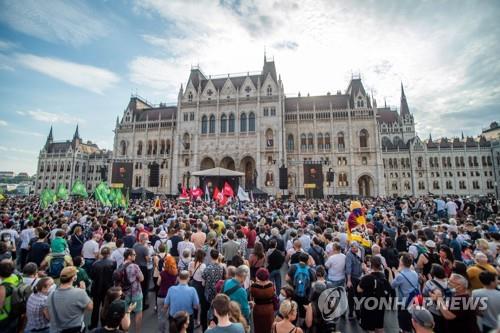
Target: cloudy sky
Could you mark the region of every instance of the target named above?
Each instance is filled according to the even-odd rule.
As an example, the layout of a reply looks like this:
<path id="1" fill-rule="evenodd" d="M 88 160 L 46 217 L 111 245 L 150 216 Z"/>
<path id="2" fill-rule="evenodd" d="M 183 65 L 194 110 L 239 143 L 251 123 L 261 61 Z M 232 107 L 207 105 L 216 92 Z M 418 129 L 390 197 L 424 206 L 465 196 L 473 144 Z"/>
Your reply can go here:
<path id="1" fill-rule="evenodd" d="M 423 138 L 445 136 L 476 135 L 492 121 L 500 119 L 500 1 L 420 1 L 409 0 L 378 1 L 241 0 L 198 1 L 181 0 L 49 1 L 0 0 L 0 170 L 35 172 L 37 156 L 53 124 L 55 141 L 70 139 L 78 122 L 83 140 L 91 140 L 106 148 L 112 148 L 113 132 L 116 116 L 122 113 L 132 93 L 137 93 L 153 103 L 174 103 L 181 83 L 186 83 L 191 65 L 199 65 L 206 74 L 220 74 L 261 70 L 265 48 L 269 58 L 273 58 L 282 77 L 287 95 L 322 94 L 346 89 L 351 75 L 360 73 L 366 89 L 373 93 L 380 106 L 385 101 L 394 108 L 399 108 L 400 82 L 404 84 L 411 111 L 415 116 L 419 136 Z"/>

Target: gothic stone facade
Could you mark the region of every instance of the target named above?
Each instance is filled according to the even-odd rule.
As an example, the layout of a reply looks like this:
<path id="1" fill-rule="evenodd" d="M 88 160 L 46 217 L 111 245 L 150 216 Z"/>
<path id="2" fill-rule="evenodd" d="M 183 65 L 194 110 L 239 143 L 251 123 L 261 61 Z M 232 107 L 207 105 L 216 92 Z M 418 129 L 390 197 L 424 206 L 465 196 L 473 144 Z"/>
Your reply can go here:
<path id="1" fill-rule="evenodd" d="M 181 85 L 176 106 L 154 105 L 137 96 L 132 97 L 122 117 L 116 122 L 113 159 L 134 163 L 133 188 L 144 187 L 159 193 L 177 194 L 177 184 L 187 184 L 192 172 L 218 166 L 243 172 L 242 187 L 257 188 L 270 194 L 281 193 L 278 184 L 279 166 L 288 166 L 288 189 L 285 194 L 304 195 L 303 165 L 309 161 L 322 162 L 325 176 L 323 195 L 360 195 L 364 196 L 424 194 L 430 192 L 438 194 L 488 194 L 493 183 L 493 173 L 488 162 L 489 142 L 470 138 L 460 144 L 423 142 L 416 136 L 413 116 L 410 112 L 404 91 L 401 86 L 401 103 L 399 112 L 386 107 L 377 108 L 376 101 L 366 93 L 360 78 L 352 78 L 345 92 L 315 96 L 285 97 L 282 79 L 277 73 L 275 63 L 264 58 L 262 71 L 240 75 L 207 76 L 198 68 L 192 68 L 185 88 Z M 149 188 L 149 165 L 153 162 L 160 164 L 160 187 Z M 332 183 L 326 182 L 326 173 L 329 169 L 336 175 Z M 454 165 L 456 156 L 459 164 Z M 436 157 L 440 164 L 434 163 Z"/>
<path id="2" fill-rule="evenodd" d="M 39 154 L 36 179 L 35 184 L 35 192 L 38 193 L 47 188 L 56 190 L 61 183 L 68 189 L 71 189 L 73 184 L 76 180 L 80 180 L 86 187 L 88 191 L 93 191 L 97 185 L 101 180 L 101 168 L 107 169 L 112 157 L 112 152 L 107 150 L 100 149 L 97 145 L 89 141 L 85 143 L 80 137 L 77 126 L 72 140 L 57 142 L 53 140 L 53 132 L 51 128 L 45 144 Z"/>

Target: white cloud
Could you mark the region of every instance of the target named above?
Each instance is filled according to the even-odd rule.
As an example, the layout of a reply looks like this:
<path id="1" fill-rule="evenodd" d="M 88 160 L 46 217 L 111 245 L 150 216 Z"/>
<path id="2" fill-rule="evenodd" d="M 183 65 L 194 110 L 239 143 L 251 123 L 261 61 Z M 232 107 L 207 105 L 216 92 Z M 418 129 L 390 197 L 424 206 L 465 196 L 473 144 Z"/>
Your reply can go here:
<path id="1" fill-rule="evenodd" d="M 11 129 L 9 130 L 11 133 L 18 134 L 25 136 L 43 137 L 46 137 L 42 133 L 30 131 L 15 129 Z"/>
<path id="2" fill-rule="evenodd" d="M 93 12 L 82 2 L 58 0 L 45 1 L 29 0 L 20 1 L 16 0 L 6 0 L 2 2 L 0 13 L 0 20 L 15 30 L 50 42 L 56 42 L 60 41 L 71 45 L 78 46 L 86 44 L 92 40 L 107 35 L 108 26 L 106 22 Z"/>
<path id="3" fill-rule="evenodd" d="M 17 111 L 17 114 L 31 118 L 38 121 L 54 124 L 57 123 L 70 124 L 81 123 L 85 123 L 84 119 L 77 117 L 64 113 L 53 113 L 37 109 L 35 110 L 21 111 Z"/>
<path id="4" fill-rule="evenodd" d="M 56 58 L 46 57 L 42 57 L 30 54 L 17 54 L 15 57 L 18 63 L 28 68 L 62 81 L 66 83 L 95 93 L 102 94 L 105 90 L 110 88 L 119 81 L 119 77 L 115 73 L 103 68 L 71 62 Z"/>
<path id="5" fill-rule="evenodd" d="M 22 149 L 10 147 L 0 146 L 0 151 L 7 152 L 20 153 L 22 154 L 35 155 L 39 153 L 37 151 Z"/>
<path id="6" fill-rule="evenodd" d="M 8 125 L 7 121 L 3 120 L 0 119 L 0 126 L 7 126 Z"/>
<path id="7" fill-rule="evenodd" d="M 206 74 L 215 74 L 252 71 L 261 68 L 263 51 L 266 45 L 269 57 L 274 56 L 278 72 L 282 74 L 286 95 L 296 96 L 297 92 L 317 94 L 346 89 L 352 73 L 361 73 L 366 90 L 373 93 L 381 106 L 385 97 L 390 105 L 399 107 L 400 81 L 404 82 L 406 94 L 415 117 L 420 134 L 427 135 L 429 128 L 434 128 L 433 134 L 441 135 L 460 134 L 443 120 L 449 112 L 471 110 L 472 106 L 484 105 L 499 99 L 500 88 L 491 81 L 487 90 L 471 69 L 480 59 L 484 59 L 481 67 L 500 78 L 500 64 L 497 59 L 499 27 L 496 18 L 499 12 L 495 5 L 480 6 L 462 2 L 452 10 L 447 5 L 424 1 L 410 8 L 403 3 L 350 1 L 349 5 L 330 1 L 226 1 L 136 0 L 135 5 L 136 12 L 159 15 L 164 19 L 166 31 L 143 35 L 143 39 L 154 47 L 157 55 L 153 58 L 137 56 L 129 65 L 131 80 L 175 101 L 179 85 L 187 80 L 190 66 L 198 64 Z"/>

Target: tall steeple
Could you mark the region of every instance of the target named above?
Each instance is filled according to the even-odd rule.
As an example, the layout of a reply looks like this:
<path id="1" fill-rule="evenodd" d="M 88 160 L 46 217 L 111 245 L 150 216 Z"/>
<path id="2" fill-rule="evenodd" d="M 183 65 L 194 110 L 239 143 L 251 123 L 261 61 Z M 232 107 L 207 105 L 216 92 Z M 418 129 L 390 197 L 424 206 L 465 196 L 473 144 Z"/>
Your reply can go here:
<path id="1" fill-rule="evenodd" d="M 79 135 L 79 125 L 77 124 L 73 138 L 73 140 L 77 139 L 81 139 Z"/>
<path id="2" fill-rule="evenodd" d="M 401 81 L 401 97 L 400 112 L 400 116 L 403 117 L 408 114 L 408 115 L 410 114 L 408 105 L 404 91 L 403 83 Z"/>
<path id="3" fill-rule="evenodd" d="M 46 146 L 49 147 L 47 146 L 53 142 L 53 129 L 51 125 L 51 127 L 46 141 Z"/>

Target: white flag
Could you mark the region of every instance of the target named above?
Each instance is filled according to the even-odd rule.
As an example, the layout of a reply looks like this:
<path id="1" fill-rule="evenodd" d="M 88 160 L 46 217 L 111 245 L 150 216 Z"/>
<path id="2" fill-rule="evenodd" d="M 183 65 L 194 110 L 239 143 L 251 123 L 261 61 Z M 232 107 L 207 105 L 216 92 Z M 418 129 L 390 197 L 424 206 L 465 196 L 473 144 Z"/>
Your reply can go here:
<path id="1" fill-rule="evenodd" d="M 250 201 L 250 199 L 248 193 L 244 191 L 242 187 L 240 186 L 239 185 L 238 192 L 238 199 L 241 201 Z"/>
<path id="2" fill-rule="evenodd" d="M 205 191 L 205 200 L 208 202 L 210 202 L 210 195 L 208 187 L 208 184 L 206 184 Z"/>

